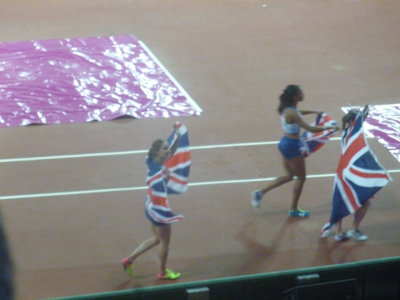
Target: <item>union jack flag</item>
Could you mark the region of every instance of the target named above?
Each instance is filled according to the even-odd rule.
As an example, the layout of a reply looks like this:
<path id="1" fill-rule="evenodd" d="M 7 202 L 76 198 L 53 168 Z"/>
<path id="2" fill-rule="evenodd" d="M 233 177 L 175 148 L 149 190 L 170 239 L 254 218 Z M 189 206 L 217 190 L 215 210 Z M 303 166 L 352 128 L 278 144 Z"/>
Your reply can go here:
<path id="1" fill-rule="evenodd" d="M 189 144 L 189 140 L 187 128 L 181 123 L 177 122 L 175 126 L 177 127 L 181 137 L 179 143 L 178 147 L 174 155 L 168 160 L 164 164 L 169 171 L 169 178 L 167 186 L 168 188 L 167 194 L 180 194 L 186 191 L 188 187 L 188 180 L 190 172 L 191 160 L 191 153 Z M 167 142 L 170 146 L 173 145 L 177 137 L 174 131 L 167 139 Z"/>
<path id="2" fill-rule="evenodd" d="M 191 155 L 187 128 L 183 124 L 178 122 L 175 126 L 178 130 L 181 136 L 179 142 L 178 147 L 173 156 L 162 165 L 149 158 L 146 161 L 148 168 L 148 175 L 146 181 L 149 187 L 145 203 L 145 210 L 149 218 L 157 224 L 170 224 L 184 219 L 182 215 L 173 213 L 169 205 L 167 196 L 170 194 L 179 194 L 185 192 L 187 189 L 191 163 Z M 175 131 L 167 138 L 167 142 L 170 147 L 173 145 L 178 137 Z"/>
<path id="3" fill-rule="evenodd" d="M 323 131 L 314 133 L 312 132 L 306 131 L 302 134 L 301 139 L 303 143 L 303 151 L 307 156 L 317 151 L 328 141 L 331 136 L 335 134 L 336 130 L 328 129 Z M 334 126 L 338 123 L 325 113 L 317 115 L 315 121 L 310 125 L 315 126 Z"/>
<path id="4" fill-rule="evenodd" d="M 364 136 L 363 123 L 366 116 L 366 111 L 359 111 L 355 117 L 345 129 L 342 134 L 341 145 L 341 155 L 334 180 L 332 206 L 331 216 L 329 222 L 324 225 L 321 233 L 329 231 L 332 226 L 346 216 L 352 214 L 362 206 L 391 180 L 390 176 L 387 172 L 381 165 L 369 147 Z"/>

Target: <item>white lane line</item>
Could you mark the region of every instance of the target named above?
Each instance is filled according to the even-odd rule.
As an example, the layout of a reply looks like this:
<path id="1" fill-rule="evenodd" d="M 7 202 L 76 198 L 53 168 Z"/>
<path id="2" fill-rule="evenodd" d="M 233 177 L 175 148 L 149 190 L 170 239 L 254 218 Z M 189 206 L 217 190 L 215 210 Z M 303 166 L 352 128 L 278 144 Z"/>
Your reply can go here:
<path id="1" fill-rule="evenodd" d="M 72 191 L 63 192 L 45 193 L 31 194 L 11 195 L 6 195 L 0 196 L 0 200 L 10 200 L 32 198 L 54 197 L 63 196 L 68 196 L 90 194 L 102 193 L 121 192 L 128 191 L 145 190 L 149 187 L 145 186 L 138 186 L 136 187 L 127 187 L 119 188 L 99 189 L 90 190 Z M 277 177 L 267 177 L 265 178 L 242 179 L 232 180 L 209 181 L 189 183 L 189 186 L 193 187 L 196 186 L 212 185 L 227 184 L 260 182 L 271 181 Z M 318 174 L 308 175 L 307 178 L 321 178 L 332 177 L 336 174 L 332 173 L 325 174 Z M 389 170 L 388 173 L 400 173 L 400 169 L 395 170 Z"/>
<path id="2" fill-rule="evenodd" d="M 0 159 L 0 163 L 9 163 L 18 162 L 35 161 L 49 160 L 66 159 L 73 159 L 94 157 L 115 156 L 130 155 L 139 154 L 143 154 L 148 152 L 148 150 L 133 150 L 131 151 L 103 152 L 96 153 L 76 154 L 59 155 L 47 156 L 25 157 L 16 158 Z M 224 148 L 241 147 L 258 146 L 273 145 L 278 144 L 279 141 L 268 141 L 264 142 L 256 142 L 240 143 L 226 144 L 214 145 L 196 146 L 192 146 L 190 150 L 196 150 L 211 149 Z M 331 138 L 331 140 L 340 140 L 340 138 Z"/>
<path id="3" fill-rule="evenodd" d="M 44 193 L 32 194 L 10 195 L 0 196 L 0 200 L 12 200 L 16 199 L 37 198 L 52 197 L 63 196 L 67 196 L 80 195 L 89 194 L 104 193 L 117 192 L 130 191 L 139 190 L 143 190 L 147 188 L 146 186 L 142 186 L 140 187 L 130 187 L 120 188 L 100 189 L 90 190 L 70 191 L 64 192 Z"/>
<path id="4" fill-rule="evenodd" d="M 111 156 L 128 155 L 145 153 L 148 151 L 146 150 L 137 150 L 135 151 L 124 151 L 112 152 L 94 153 L 78 154 L 60 155 L 48 156 L 26 157 L 16 158 L 2 159 L 1 158 L 0 163 L 8 163 L 19 162 L 34 161 L 51 160 L 64 159 L 68 159 L 85 158 L 92 157 Z"/>

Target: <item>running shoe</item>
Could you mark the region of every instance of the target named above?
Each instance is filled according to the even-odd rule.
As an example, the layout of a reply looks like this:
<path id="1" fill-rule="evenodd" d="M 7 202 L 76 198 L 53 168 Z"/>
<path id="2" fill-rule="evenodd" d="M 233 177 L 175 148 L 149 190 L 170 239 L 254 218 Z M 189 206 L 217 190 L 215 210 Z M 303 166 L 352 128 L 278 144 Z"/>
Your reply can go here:
<path id="1" fill-rule="evenodd" d="M 297 217 L 304 218 L 309 216 L 310 214 L 310 212 L 305 210 L 299 209 L 299 208 L 295 210 L 290 210 L 289 212 L 289 216 L 292 217 Z"/>
<path id="2" fill-rule="evenodd" d="M 125 258 L 121 260 L 122 265 L 125 272 L 131 277 L 133 277 L 133 271 L 132 264 L 129 260 L 128 258 Z"/>
<path id="3" fill-rule="evenodd" d="M 335 237 L 335 241 L 339 242 L 344 241 L 346 241 L 350 239 L 350 238 L 346 233 L 342 233 L 340 234 L 336 234 Z"/>
<path id="4" fill-rule="evenodd" d="M 331 231 L 330 229 L 324 229 L 326 230 L 322 230 L 320 234 L 321 238 L 325 238 L 328 237 Z"/>
<path id="5" fill-rule="evenodd" d="M 261 205 L 262 194 L 263 193 L 259 190 L 252 192 L 252 199 L 251 203 L 252 205 L 255 209 L 259 209 Z"/>
<path id="6" fill-rule="evenodd" d="M 356 240 L 361 241 L 365 241 L 369 239 L 368 235 L 362 233 L 361 231 L 357 230 L 349 230 L 347 233 L 348 236 Z"/>
<path id="7" fill-rule="evenodd" d="M 169 269 L 166 269 L 165 273 L 159 273 L 157 274 L 157 278 L 160 279 L 174 280 L 178 279 L 181 275 L 179 272 L 175 272 Z"/>

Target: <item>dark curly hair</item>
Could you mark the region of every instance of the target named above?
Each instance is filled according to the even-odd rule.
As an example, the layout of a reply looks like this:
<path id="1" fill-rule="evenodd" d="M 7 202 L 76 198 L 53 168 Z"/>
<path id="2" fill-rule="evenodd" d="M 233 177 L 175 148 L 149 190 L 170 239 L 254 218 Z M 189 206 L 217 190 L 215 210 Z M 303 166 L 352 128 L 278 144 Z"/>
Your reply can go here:
<path id="1" fill-rule="evenodd" d="M 280 102 L 278 109 L 279 114 L 282 114 L 283 110 L 287 107 L 293 106 L 295 101 L 295 97 L 299 95 L 302 91 L 300 87 L 300 86 L 292 84 L 286 87 L 283 92 L 280 96 L 279 98 Z"/>

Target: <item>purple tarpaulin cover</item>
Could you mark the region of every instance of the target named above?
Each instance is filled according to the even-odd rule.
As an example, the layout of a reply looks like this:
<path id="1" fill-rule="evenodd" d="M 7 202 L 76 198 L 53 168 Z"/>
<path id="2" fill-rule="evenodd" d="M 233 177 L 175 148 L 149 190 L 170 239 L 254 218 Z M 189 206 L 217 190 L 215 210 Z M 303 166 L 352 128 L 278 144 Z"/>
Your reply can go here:
<path id="1" fill-rule="evenodd" d="M 0 43 L 0 127 L 21 126 L 31 124 L 54 124 L 110 120 L 123 116 L 130 116 L 136 118 L 163 118 L 198 115 L 202 112 L 193 100 L 143 43 L 130 36 L 98 37 L 12 42 Z"/>
<path id="2" fill-rule="evenodd" d="M 368 115 L 364 124 L 364 129 L 367 136 L 376 137 L 379 142 L 400 162 L 400 104 L 388 104 L 386 105 L 369 105 L 369 110 Z M 346 112 L 354 107 L 343 107 L 342 109 Z"/>

